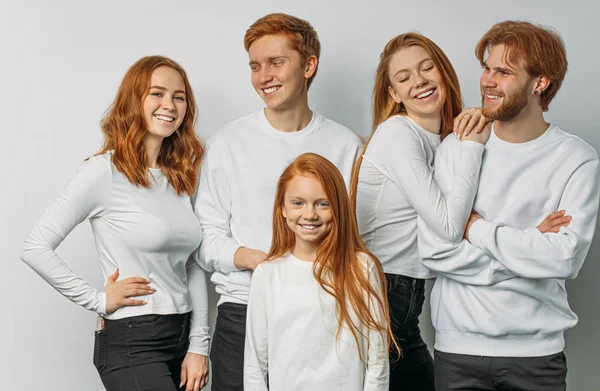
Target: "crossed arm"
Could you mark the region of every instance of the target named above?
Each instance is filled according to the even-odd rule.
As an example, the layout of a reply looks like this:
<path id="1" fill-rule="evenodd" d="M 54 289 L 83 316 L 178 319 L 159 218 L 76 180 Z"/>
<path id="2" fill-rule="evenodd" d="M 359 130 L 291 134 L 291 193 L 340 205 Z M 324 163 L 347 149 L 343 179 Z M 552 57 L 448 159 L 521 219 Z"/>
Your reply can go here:
<path id="1" fill-rule="evenodd" d="M 576 169 L 569 180 L 561 197 L 559 205 L 560 211 L 549 216 L 536 228 L 516 229 L 508 226 L 500 221 L 486 221 L 475 214 L 467 226 L 466 236 L 469 240 L 450 242 L 442 240 L 421 220 L 419 220 L 419 248 L 424 265 L 436 272 L 461 283 L 475 285 L 490 285 L 515 276 L 534 279 L 554 278 L 563 279 L 576 277 L 582 265 L 592 240 L 598 211 L 599 188 L 597 179 L 600 173 L 597 159 L 588 161 Z M 447 194 L 449 187 L 448 178 L 452 178 L 450 171 L 451 163 L 436 158 L 436 180 L 442 192 Z M 572 217 L 562 215 L 562 210 L 566 210 Z"/>

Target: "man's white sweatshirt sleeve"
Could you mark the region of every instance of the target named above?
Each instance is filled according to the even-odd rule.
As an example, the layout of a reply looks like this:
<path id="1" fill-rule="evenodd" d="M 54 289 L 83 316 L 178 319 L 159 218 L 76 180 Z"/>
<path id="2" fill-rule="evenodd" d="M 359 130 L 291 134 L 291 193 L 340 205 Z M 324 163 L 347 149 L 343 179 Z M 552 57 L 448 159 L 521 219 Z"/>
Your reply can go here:
<path id="1" fill-rule="evenodd" d="M 201 224 L 203 232 L 202 244 L 198 252 L 198 263 L 207 271 L 219 271 L 225 273 L 238 271 L 234 264 L 234 256 L 240 246 L 231 236 L 230 228 L 231 206 L 231 189 L 228 182 L 225 167 L 227 160 L 218 143 L 208 145 L 201 171 L 197 196 L 195 202 L 195 211 Z"/>
<path id="2" fill-rule="evenodd" d="M 585 259 L 595 232 L 600 194 L 600 167 L 598 159 L 588 161 L 580 166 L 572 175 L 565 188 L 559 206 L 559 210 L 564 209 L 572 218 L 569 226 L 561 228 L 560 233 L 542 233 L 536 228 L 521 230 L 505 226 L 500 222 L 489 222 L 479 218 L 469 229 L 469 237 L 473 245 L 484 251 L 513 273 L 521 277 L 538 279 L 545 278 L 567 279 L 576 277 Z"/>

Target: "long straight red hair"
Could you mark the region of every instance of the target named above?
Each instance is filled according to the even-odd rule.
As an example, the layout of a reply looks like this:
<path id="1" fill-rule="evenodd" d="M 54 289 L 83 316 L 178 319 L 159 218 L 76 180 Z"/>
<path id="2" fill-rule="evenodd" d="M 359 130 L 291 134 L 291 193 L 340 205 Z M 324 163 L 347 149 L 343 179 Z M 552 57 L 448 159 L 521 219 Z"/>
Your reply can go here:
<path id="1" fill-rule="evenodd" d="M 386 290 L 386 279 L 381 265 L 377 258 L 366 249 L 359 234 L 355 218 L 351 208 L 344 179 L 338 169 L 328 160 L 316 154 L 306 153 L 296 158 L 292 164 L 285 169 L 278 182 L 273 212 L 273 236 L 271 248 L 268 255 L 268 260 L 280 257 L 295 247 L 295 235 L 288 226 L 282 212 L 287 185 L 296 175 L 315 179 L 323 187 L 331 208 L 333 217 L 331 230 L 322 240 L 319 246 L 313 268 L 314 276 L 324 290 L 335 298 L 337 308 L 338 322 L 337 337 L 344 326 L 351 330 L 358 346 L 360 337 L 367 338 L 352 320 L 351 311 L 356 314 L 361 324 L 380 333 L 387 346 L 393 345 L 399 353 L 400 349 L 392 336 Z M 359 259 L 361 252 L 372 260 L 377 274 L 377 286 L 373 286 L 363 260 Z M 380 311 L 384 316 L 385 321 L 380 321 L 376 315 L 376 311 Z M 361 356 L 361 360 L 366 363 L 365 359 Z"/>
<path id="2" fill-rule="evenodd" d="M 356 206 L 356 194 L 359 174 L 362 158 L 378 126 L 390 117 L 397 115 L 408 115 L 403 104 L 398 104 L 394 101 L 389 92 L 391 81 L 389 66 L 392 57 L 403 48 L 414 46 L 418 46 L 424 49 L 429 56 L 440 73 L 446 90 L 446 100 L 442 106 L 440 135 L 442 139 L 452 132 L 453 119 L 461 112 L 463 105 L 458 77 L 446 54 L 432 41 L 425 36 L 412 32 L 408 32 L 392 38 L 386 45 L 380 56 L 380 60 L 376 73 L 372 97 L 372 131 L 363 148 L 362 152 L 355 165 L 350 186 L 353 210 Z"/>
<path id="3" fill-rule="evenodd" d="M 152 74 L 157 68 L 165 66 L 176 70 L 184 80 L 187 104 L 185 116 L 179 129 L 163 141 L 157 162 L 163 173 L 178 194 L 186 193 L 191 196 L 196 188 L 199 168 L 204 152 L 204 148 L 195 131 L 194 125 L 196 117 L 196 104 L 192 89 L 184 69 L 173 60 L 160 56 L 150 56 L 142 58 L 129 68 L 122 81 L 114 101 L 101 121 L 101 125 L 105 138 L 103 146 L 97 155 L 113 150 L 113 162 L 118 170 L 134 185 L 149 187 L 151 182 L 146 161 L 146 151 L 144 140 L 147 133 L 147 126 L 143 113 L 143 102 L 149 92 Z"/>

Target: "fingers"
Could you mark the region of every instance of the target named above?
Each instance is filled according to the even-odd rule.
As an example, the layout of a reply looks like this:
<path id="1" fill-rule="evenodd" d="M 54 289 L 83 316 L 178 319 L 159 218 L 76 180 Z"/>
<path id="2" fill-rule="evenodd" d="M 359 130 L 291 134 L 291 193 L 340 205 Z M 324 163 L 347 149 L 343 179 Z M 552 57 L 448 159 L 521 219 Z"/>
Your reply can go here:
<path id="1" fill-rule="evenodd" d="M 487 117 L 481 115 L 477 124 L 474 129 L 475 133 L 479 133 L 484 129 L 485 125 L 488 121 Z"/>
<path id="2" fill-rule="evenodd" d="M 147 304 L 147 302 L 142 300 L 138 300 L 129 298 L 125 298 L 121 300 L 121 306 L 141 306 Z"/>
<path id="3" fill-rule="evenodd" d="M 455 132 L 458 138 L 460 138 L 464 135 L 465 129 L 472 117 L 473 116 L 469 113 L 463 113 L 461 116 L 457 117 L 457 119 L 460 117 L 460 119 L 457 126 L 455 126 Z"/>
<path id="4" fill-rule="evenodd" d="M 181 368 L 180 377 L 181 381 L 180 382 L 179 388 L 180 388 L 185 384 L 187 383 L 187 366 L 185 362 L 184 362 Z"/>
<path id="5" fill-rule="evenodd" d="M 119 269 L 116 269 L 116 270 L 113 274 L 108 277 L 107 283 L 115 283 L 119 276 Z"/>
<path id="6" fill-rule="evenodd" d="M 566 212 L 566 210 L 560 210 L 558 211 L 553 213 L 549 215 L 545 218 L 546 221 L 550 221 L 563 216 Z"/>
<path id="7" fill-rule="evenodd" d="M 200 378 L 198 378 L 194 383 L 193 389 L 191 390 L 195 391 L 199 391 L 201 387 L 201 383 L 202 379 Z"/>
<path id="8" fill-rule="evenodd" d="M 474 130 L 477 125 L 479 124 L 481 115 L 472 115 L 469 119 L 468 123 L 467 123 L 463 132 L 463 136 L 468 136 L 472 130 Z"/>
<path id="9" fill-rule="evenodd" d="M 561 227 L 565 226 L 565 227 L 569 225 L 572 218 L 571 216 L 566 216 L 558 218 L 557 218 L 551 221 L 550 223 L 550 227 L 548 231 L 549 232 L 555 232 L 555 233 L 559 232 Z"/>
<path id="10" fill-rule="evenodd" d="M 566 216 L 566 210 L 560 210 L 547 216 L 537 227 L 542 233 L 550 232 L 555 233 L 560 232 L 560 228 L 564 226 L 568 226 L 573 217 L 569 216 Z"/>
<path id="11" fill-rule="evenodd" d="M 126 289 L 123 294 L 127 297 L 143 296 L 148 295 L 155 293 L 155 289 L 145 289 L 147 288 L 141 289 L 136 288 L 132 288 L 130 289 Z"/>

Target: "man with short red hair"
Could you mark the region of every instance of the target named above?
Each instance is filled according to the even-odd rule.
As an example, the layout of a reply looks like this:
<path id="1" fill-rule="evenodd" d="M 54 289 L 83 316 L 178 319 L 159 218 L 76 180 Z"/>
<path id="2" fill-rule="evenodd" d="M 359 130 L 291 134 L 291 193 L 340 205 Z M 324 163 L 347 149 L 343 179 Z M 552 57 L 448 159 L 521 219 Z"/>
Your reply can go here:
<path id="1" fill-rule="evenodd" d="M 483 67 L 483 73 L 480 80 L 484 114 L 493 121 L 491 134 L 485 148 L 473 214 L 466 227 L 464 240 L 457 243 L 446 243 L 424 224 L 419 224 L 419 250 L 425 265 L 439 274 L 431 296 L 432 320 L 436 331 L 435 354 L 435 381 L 437 390 L 565 390 L 567 369 L 564 353 L 564 331 L 575 326 L 578 317 L 569 308 L 564 280 L 576 277 L 588 252 L 595 230 L 600 194 L 600 167 L 597 153 L 581 139 L 544 120 L 543 114 L 560 87 L 567 69 L 566 53 L 562 39 L 555 31 L 526 22 L 507 21 L 494 25 L 477 44 L 476 53 Z M 459 150 L 459 140 L 448 136 L 437 150 L 435 161 L 435 180 L 444 194 L 448 194 Z M 554 217 L 560 224 L 550 231 L 536 228 L 544 217 L 558 210 Z"/>
<path id="2" fill-rule="evenodd" d="M 267 107 L 222 127 L 209 141 L 203 165 L 195 208 L 203 229 L 203 238 L 200 250 L 200 262 L 206 270 L 213 272 L 212 279 L 220 296 L 217 321 L 211 350 L 212 390 L 243 390 L 243 365 L 247 302 L 252 271 L 265 259 L 271 245 L 273 205 L 277 182 L 284 169 L 301 153 L 312 152 L 327 158 L 340 170 L 347 184 L 350 183 L 353 165 L 361 147 L 360 139 L 351 131 L 311 110 L 308 104 L 308 90 L 317 72 L 320 53 L 320 44 L 315 30 L 307 21 L 285 14 L 270 14 L 256 21 L 246 32 L 244 44 L 249 55 L 252 84 Z"/>

